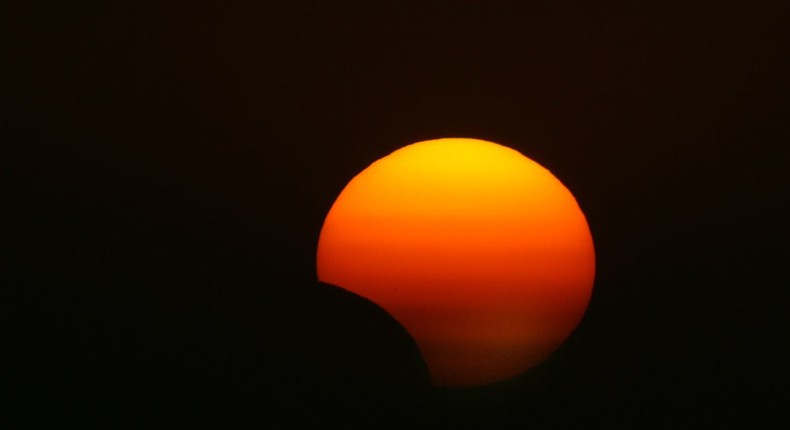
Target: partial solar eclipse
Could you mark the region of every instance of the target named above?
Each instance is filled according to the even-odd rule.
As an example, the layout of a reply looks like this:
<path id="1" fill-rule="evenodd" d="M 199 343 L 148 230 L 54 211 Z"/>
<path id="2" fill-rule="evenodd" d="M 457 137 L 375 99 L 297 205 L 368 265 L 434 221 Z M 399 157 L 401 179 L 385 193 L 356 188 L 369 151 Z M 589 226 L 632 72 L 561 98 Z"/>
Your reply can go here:
<path id="1" fill-rule="evenodd" d="M 516 151 L 492 142 L 462 138 L 446 138 L 410 144 L 371 164 L 348 183 L 332 206 L 321 229 L 317 254 L 318 279 L 364 296 L 383 308 L 407 329 L 419 346 L 435 386 L 467 386 L 487 384 L 511 378 L 546 359 L 567 338 L 581 320 L 591 296 L 595 269 L 594 245 L 586 219 L 570 191 L 545 168 Z"/>

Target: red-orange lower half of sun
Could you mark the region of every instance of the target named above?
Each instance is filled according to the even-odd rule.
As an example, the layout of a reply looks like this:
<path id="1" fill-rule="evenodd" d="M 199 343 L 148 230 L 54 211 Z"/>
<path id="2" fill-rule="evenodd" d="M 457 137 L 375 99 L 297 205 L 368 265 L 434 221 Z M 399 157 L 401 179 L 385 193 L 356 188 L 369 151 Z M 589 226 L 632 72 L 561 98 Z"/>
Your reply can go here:
<path id="1" fill-rule="evenodd" d="M 472 139 L 449 138 L 411 144 L 373 163 L 349 182 L 328 213 L 320 235 L 317 256 L 318 279 L 346 289 L 372 300 L 400 322 L 415 339 L 427 364 L 434 384 L 444 386 L 463 386 L 484 384 L 508 379 L 544 360 L 567 338 L 581 320 L 591 295 L 595 268 L 593 244 L 587 222 L 574 197 L 563 184 L 547 170 L 516 151 L 494 143 Z"/>

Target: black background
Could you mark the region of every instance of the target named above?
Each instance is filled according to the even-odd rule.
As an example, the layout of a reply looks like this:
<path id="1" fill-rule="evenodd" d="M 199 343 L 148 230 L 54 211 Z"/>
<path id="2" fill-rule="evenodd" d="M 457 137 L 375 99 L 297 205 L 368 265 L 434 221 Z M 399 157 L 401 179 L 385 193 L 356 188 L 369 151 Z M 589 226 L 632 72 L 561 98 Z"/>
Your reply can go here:
<path id="1" fill-rule="evenodd" d="M 778 296 L 787 289 L 788 148 L 787 2 L 534 2 L 458 1 L 409 5 L 398 2 L 185 2 L 5 3 L 0 7 L 0 124 L 3 258 L 0 291 L 2 348 L 0 425 L 4 428 L 284 427 L 441 428 L 759 428 L 783 423 L 787 401 L 785 302 Z M 448 136 L 477 137 L 511 146 L 548 168 L 571 189 L 588 218 L 599 259 L 593 299 L 580 326 L 552 359 L 512 381 L 474 389 L 433 389 L 412 339 L 397 323 L 369 301 L 315 281 L 314 252 L 323 217 L 348 180 L 375 160 L 410 142 Z"/>

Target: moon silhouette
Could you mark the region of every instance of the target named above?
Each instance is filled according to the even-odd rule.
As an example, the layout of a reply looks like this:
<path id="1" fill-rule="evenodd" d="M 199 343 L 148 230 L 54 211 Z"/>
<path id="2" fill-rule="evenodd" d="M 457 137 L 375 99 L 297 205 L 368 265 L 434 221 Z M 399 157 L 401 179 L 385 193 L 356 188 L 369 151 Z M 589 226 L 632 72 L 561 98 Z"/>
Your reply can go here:
<path id="1" fill-rule="evenodd" d="M 426 362 L 435 386 L 472 386 L 496 382 L 516 376 L 550 356 L 578 325 L 587 307 L 592 292 L 595 270 L 595 253 L 588 224 L 572 193 L 548 170 L 514 150 L 492 142 L 463 138 L 446 138 L 410 144 L 371 164 L 348 183 L 329 210 L 320 233 L 317 254 L 317 272 L 320 280 L 346 289 L 374 301 L 403 325 L 415 339 Z"/>

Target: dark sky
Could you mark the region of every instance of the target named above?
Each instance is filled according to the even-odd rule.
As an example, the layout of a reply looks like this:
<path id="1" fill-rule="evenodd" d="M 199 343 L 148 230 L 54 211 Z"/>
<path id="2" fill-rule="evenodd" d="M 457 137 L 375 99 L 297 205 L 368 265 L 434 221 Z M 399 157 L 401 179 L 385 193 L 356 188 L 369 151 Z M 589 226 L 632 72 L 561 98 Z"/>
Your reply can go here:
<path id="1" fill-rule="evenodd" d="M 787 289 L 788 147 L 788 6 L 785 2 L 531 2 L 462 1 L 409 5 L 398 2 L 181 2 L 21 3 L 0 5 L 0 156 L 3 262 L 0 278 L 0 333 L 3 339 L 1 427 L 138 428 L 162 424 L 238 428 L 267 426 L 320 428 L 334 421 L 348 426 L 410 428 L 662 428 L 759 427 L 784 420 L 787 400 L 785 305 L 778 295 Z M 346 182 L 376 159 L 418 140 L 450 136 L 482 138 L 511 146 L 549 169 L 572 190 L 590 222 L 599 262 L 591 306 L 577 331 L 549 361 L 513 381 L 479 389 L 428 389 L 423 364 L 405 331 L 370 302 L 314 281 L 314 252 L 323 217 Z"/>

